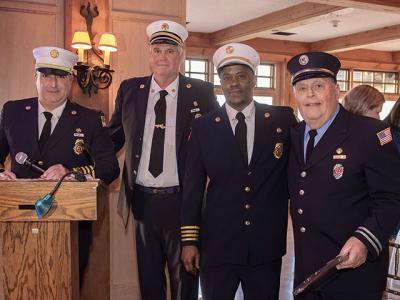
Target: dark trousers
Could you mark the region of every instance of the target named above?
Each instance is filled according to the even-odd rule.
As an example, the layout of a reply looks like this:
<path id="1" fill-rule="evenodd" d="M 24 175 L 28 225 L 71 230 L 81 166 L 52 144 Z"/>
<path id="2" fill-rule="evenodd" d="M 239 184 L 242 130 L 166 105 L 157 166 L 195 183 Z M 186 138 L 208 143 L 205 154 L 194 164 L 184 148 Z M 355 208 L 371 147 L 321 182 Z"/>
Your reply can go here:
<path id="1" fill-rule="evenodd" d="M 167 194 L 149 194 L 135 189 L 134 201 L 132 206 L 136 222 L 135 232 L 136 236 L 137 258 L 141 295 L 143 300 L 166 300 L 166 283 L 165 268 L 167 264 L 170 282 L 171 296 L 172 300 L 197 300 L 198 296 L 198 278 L 186 272 L 180 260 L 181 247 L 180 242 L 180 217 L 181 193 Z"/>
<path id="2" fill-rule="evenodd" d="M 293 298 L 296 300 L 381 300 L 383 295 L 383 291 L 378 293 L 372 292 L 365 292 L 361 291 L 356 293 L 334 292 L 312 291 L 308 291 Z"/>
<path id="3" fill-rule="evenodd" d="M 91 243 L 92 245 L 92 222 L 90 221 L 80 221 L 78 224 L 79 229 L 78 233 L 79 237 L 79 277 L 80 287 L 82 287 L 84 275 L 85 270 L 87 266 L 89 258 Z"/>
<path id="4" fill-rule="evenodd" d="M 200 279 L 203 297 L 204 300 L 233 300 L 240 282 L 244 295 L 244 299 L 249 300 L 279 300 L 280 275 L 281 267 L 281 258 L 272 262 L 255 266 L 229 265 L 206 267 L 200 268 Z"/>

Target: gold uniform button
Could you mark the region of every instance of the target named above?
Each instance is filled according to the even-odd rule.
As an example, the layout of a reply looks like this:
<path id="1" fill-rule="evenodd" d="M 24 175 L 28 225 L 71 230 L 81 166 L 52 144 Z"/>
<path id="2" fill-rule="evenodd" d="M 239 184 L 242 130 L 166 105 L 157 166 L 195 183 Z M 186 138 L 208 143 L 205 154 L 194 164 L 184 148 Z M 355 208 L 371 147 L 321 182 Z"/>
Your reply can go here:
<path id="1" fill-rule="evenodd" d="M 38 160 L 38 164 L 42 166 L 44 165 L 44 162 L 40 160 L 39 162 Z"/>
<path id="2" fill-rule="evenodd" d="M 248 187 L 245 187 L 244 191 L 245 189 L 245 192 L 250 192 L 251 191 L 250 187 L 246 186 Z"/>
<path id="3" fill-rule="evenodd" d="M 303 214 L 303 210 L 302 209 L 298 209 L 297 213 L 298 211 L 298 214 L 302 215 L 300 214 Z"/>
<path id="4" fill-rule="evenodd" d="M 306 233 L 306 228 L 305 227 L 301 227 L 300 230 L 300 232 L 304 233 L 305 231 Z"/>
<path id="5" fill-rule="evenodd" d="M 304 193 L 304 190 L 300 190 L 299 193 L 299 195 L 304 195 L 305 191 Z"/>
<path id="6" fill-rule="evenodd" d="M 251 205 L 250 204 L 246 204 L 245 207 L 246 209 L 250 209 L 251 207 Z"/>
<path id="7" fill-rule="evenodd" d="M 307 174 L 306 171 L 302 171 L 300 174 L 300 176 L 304 178 L 304 176 L 305 178 Z"/>
<path id="8" fill-rule="evenodd" d="M 252 223 L 248 220 L 246 220 L 245 223 L 246 226 L 248 226 Z"/>

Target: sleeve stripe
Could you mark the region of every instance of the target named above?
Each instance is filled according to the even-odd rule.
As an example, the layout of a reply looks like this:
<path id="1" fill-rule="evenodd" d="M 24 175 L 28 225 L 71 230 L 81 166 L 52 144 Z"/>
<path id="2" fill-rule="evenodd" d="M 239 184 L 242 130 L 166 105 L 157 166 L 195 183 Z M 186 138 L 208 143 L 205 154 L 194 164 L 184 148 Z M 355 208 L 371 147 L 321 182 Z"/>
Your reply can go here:
<path id="1" fill-rule="evenodd" d="M 378 247 L 376 245 L 367 234 L 360 230 L 356 230 L 356 233 L 358 233 L 364 236 L 374 248 L 377 253 L 378 256 L 380 253 Z"/>
<path id="2" fill-rule="evenodd" d="M 199 233 L 199 230 L 182 230 L 182 233 Z"/>
<path id="3" fill-rule="evenodd" d="M 182 238 L 182 241 L 198 241 L 198 238 Z"/>
<path id="4" fill-rule="evenodd" d="M 196 234 L 182 234 L 181 237 L 197 237 L 200 235 Z"/>
<path id="5" fill-rule="evenodd" d="M 371 231 L 364 227 L 360 226 L 358 229 L 363 231 L 369 235 L 374 241 L 378 247 L 381 252 L 383 248 L 380 242 L 376 237 Z"/>
<path id="6" fill-rule="evenodd" d="M 199 230 L 201 228 L 198 226 L 181 226 L 182 231 L 184 229 L 195 229 Z"/>

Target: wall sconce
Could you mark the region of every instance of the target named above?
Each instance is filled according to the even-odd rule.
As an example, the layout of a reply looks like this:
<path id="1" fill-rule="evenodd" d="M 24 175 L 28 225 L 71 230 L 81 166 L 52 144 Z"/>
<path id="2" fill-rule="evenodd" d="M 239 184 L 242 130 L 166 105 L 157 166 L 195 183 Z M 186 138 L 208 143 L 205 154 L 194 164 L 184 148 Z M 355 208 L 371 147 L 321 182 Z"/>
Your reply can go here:
<path id="1" fill-rule="evenodd" d="M 106 89 L 112 84 L 112 74 L 114 71 L 110 69 L 110 52 L 115 52 L 117 49 L 116 37 L 110 33 L 103 33 L 100 38 L 98 48 L 97 49 L 93 40 L 93 36 L 91 27 L 94 17 L 97 17 L 99 13 L 96 5 L 92 10 L 90 7 L 90 0 L 86 6 L 81 4 L 80 14 L 86 19 L 87 31 L 75 31 L 72 41 L 72 47 L 78 50 L 78 62 L 75 68 L 77 81 L 84 94 L 88 93 L 90 97 L 93 91 L 96 94 L 98 89 Z M 89 50 L 97 56 L 103 62 L 104 66 L 97 66 L 99 65 L 89 63 L 89 54 L 87 64 L 85 61 L 85 50 Z"/>

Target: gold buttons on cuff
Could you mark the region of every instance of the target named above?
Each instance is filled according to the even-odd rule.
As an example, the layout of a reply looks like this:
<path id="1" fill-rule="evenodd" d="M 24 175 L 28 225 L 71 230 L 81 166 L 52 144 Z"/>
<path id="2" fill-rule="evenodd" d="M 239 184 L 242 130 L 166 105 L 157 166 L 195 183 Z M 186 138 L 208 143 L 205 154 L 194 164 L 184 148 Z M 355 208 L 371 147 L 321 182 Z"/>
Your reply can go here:
<path id="1" fill-rule="evenodd" d="M 300 174 L 300 176 L 304 178 L 304 176 L 305 178 L 307 174 L 306 171 L 302 171 Z"/>
<path id="2" fill-rule="evenodd" d="M 252 208 L 251 207 L 251 205 L 249 204 L 245 204 L 245 208 L 248 209 Z"/>
<path id="3" fill-rule="evenodd" d="M 304 190 L 300 190 L 299 193 L 299 195 L 304 195 L 305 191 L 304 193 Z"/>
<path id="4" fill-rule="evenodd" d="M 246 226 L 248 226 L 252 223 L 248 220 L 246 220 L 245 223 Z"/>
<path id="5" fill-rule="evenodd" d="M 305 231 L 306 233 L 306 228 L 305 227 L 301 227 L 300 230 L 300 232 L 304 233 Z"/>
<path id="6" fill-rule="evenodd" d="M 302 215 L 300 214 L 303 214 L 303 210 L 302 209 L 298 209 L 297 213 L 298 211 L 298 214 Z"/>
<path id="7" fill-rule="evenodd" d="M 250 187 L 246 186 L 244 190 L 246 191 L 244 192 L 250 192 L 251 191 Z"/>

